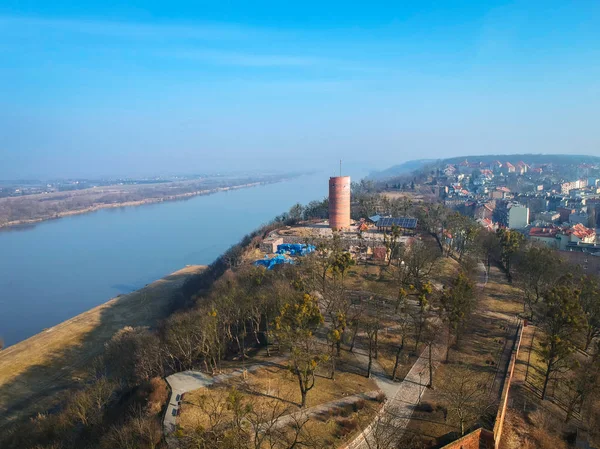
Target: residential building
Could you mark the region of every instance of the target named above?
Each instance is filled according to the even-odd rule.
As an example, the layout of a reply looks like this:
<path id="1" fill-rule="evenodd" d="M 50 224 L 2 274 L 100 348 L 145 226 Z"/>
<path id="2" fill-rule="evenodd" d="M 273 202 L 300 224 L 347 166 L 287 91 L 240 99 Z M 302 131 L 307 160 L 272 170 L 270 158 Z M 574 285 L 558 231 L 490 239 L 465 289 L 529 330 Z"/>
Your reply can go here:
<path id="1" fill-rule="evenodd" d="M 525 163 L 523 161 L 519 161 L 516 165 L 515 168 L 516 173 L 523 175 L 528 172 L 529 168 L 529 166 Z"/>
<path id="2" fill-rule="evenodd" d="M 494 210 L 495 208 L 495 203 L 494 201 L 490 201 L 477 207 L 474 214 L 475 219 L 492 219 Z"/>
<path id="3" fill-rule="evenodd" d="M 571 245 L 588 244 L 596 244 L 596 230 L 588 228 L 581 224 L 577 224 L 569 228 L 562 231 L 558 234 L 558 239 L 560 240 L 559 247 L 560 250 L 567 250 Z"/>
<path id="4" fill-rule="evenodd" d="M 571 190 L 583 188 L 587 186 L 587 179 L 579 179 L 575 181 L 562 183 L 560 186 L 562 195 L 563 194 L 568 195 Z"/>
<path id="5" fill-rule="evenodd" d="M 478 223 L 484 228 L 488 231 L 492 232 L 496 232 L 498 228 L 497 224 L 494 223 L 491 219 L 487 218 L 481 218 L 483 219 L 478 219 L 477 222 Z"/>
<path id="6" fill-rule="evenodd" d="M 503 187 L 497 187 L 494 191 L 490 192 L 490 197 L 491 199 L 500 200 L 505 199 L 509 196 L 511 192 L 509 188 Z"/>
<path id="7" fill-rule="evenodd" d="M 508 209 L 507 226 L 510 229 L 522 229 L 526 227 L 529 223 L 530 216 L 528 207 L 516 203 L 512 203 Z"/>
<path id="8" fill-rule="evenodd" d="M 561 223 L 565 223 L 569 221 L 569 217 L 570 215 L 575 213 L 576 211 L 575 209 L 571 208 L 560 207 L 556 209 L 560 216 L 559 219 Z"/>
<path id="9" fill-rule="evenodd" d="M 534 227 L 529 230 L 529 236 L 530 240 L 540 243 L 549 248 L 555 249 L 559 247 L 560 241 L 558 237 L 559 231 L 560 233 L 560 228 L 556 227 Z"/>
<path id="10" fill-rule="evenodd" d="M 581 224 L 585 226 L 589 226 L 589 216 L 586 211 L 582 210 L 570 214 L 568 219 L 569 223 L 574 224 Z"/>
<path id="11" fill-rule="evenodd" d="M 600 251 L 594 252 L 588 252 L 587 248 L 581 248 L 577 247 L 561 253 L 561 257 L 569 262 L 580 266 L 584 273 L 592 275 L 600 276 Z M 596 249 L 600 250 L 600 246 Z"/>
<path id="12" fill-rule="evenodd" d="M 535 214 L 536 219 L 547 223 L 554 223 L 559 221 L 560 219 L 560 214 L 556 211 L 548 211 L 546 212 L 542 212 Z"/>

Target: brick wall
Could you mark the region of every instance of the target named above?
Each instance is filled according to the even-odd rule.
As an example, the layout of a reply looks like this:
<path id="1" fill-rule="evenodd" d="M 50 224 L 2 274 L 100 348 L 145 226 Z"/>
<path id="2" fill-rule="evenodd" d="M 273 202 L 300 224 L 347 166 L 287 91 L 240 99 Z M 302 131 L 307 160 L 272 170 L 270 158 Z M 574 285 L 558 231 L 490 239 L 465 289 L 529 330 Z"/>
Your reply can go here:
<path id="1" fill-rule="evenodd" d="M 493 432 L 480 428 L 445 446 L 441 449 L 498 449 L 501 439 L 506 411 L 508 404 L 508 398 L 517 358 L 521 342 L 523 326 L 521 324 L 518 328 L 511 356 L 503 386 L 499 408 L 497 413 Z"/>
<path id="2" fill-rule="evenodd" d="M 513 375 L 520 347 L 523 329 L 523 325 L 521 324 L 518 329 L 515 341 L 506 375 L 503 388 L 501 395 L 500 404 L 494 427 L 494 432 L 495 448 L 497 449 L 500 443 L 506 411 L 508 404 L 508 398 Z"/>
<path id="3" fill-rule="evenodd" d="M 449 444 L 443 447 L 443 449 L 481 449 L 483 448 L 490 449 L 494 448 L 494 440 L 492 432 L 484 429 L 480 428 Z"/>

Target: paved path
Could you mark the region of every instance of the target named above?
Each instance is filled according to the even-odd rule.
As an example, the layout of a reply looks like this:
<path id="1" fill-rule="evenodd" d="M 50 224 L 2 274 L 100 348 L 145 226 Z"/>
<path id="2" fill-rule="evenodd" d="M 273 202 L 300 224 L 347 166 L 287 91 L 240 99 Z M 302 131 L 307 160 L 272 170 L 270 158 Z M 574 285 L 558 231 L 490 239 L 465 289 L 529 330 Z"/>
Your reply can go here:
<path id="1" fill-rule="evenodd" d="M 368 391 L 370 392 L 359 393 L 339 399 L 324 403 L 308 408 L 299 410 L 290 414 L 285 415 L 277 419 L 276 428 L 294 423 L 295 418 L 300 418 L 304 416 L 308 416 L 312 417 L 321 415 L 325 415 L 332 409 L 336 407 L 342 407 L 346 405 L 353 404 L 361 400 L 367 400 L 372 401 L 376 400 L 377 396 L 380 392 L 380 390 Z"/>
<path id="2" fill-rule="evenodd" d="M 402 382 L 398 383 L 393 382 L 386 375 L 374 371 L 373 378 L 377 384 L 386 394 L 387 400 L 382 410 L 372 423 L 353 441 L 346 446 L 347 449 L 367 449 L 378 446 L 377 441 L 389 440 L 392 432 L 394 439 L 399 439 L 410 421 L 414 408 L 418 404 L 427 384 L 429 376 L 429 368 L 428 347 L 426 347 Z M 446 346 L 444 341 L 435 342 L 432 350 L 433 370 L 437 368 L 445 356 Z"/>
<path id="3" fill-rule="evenodd" d="M 214 383 L 226 381 L 231 378 L 237 376 L 242 375 L 244 371 L 242 368 L 238 368 L 229 373 L 211 376 L 199 371 L 190 370 L 170 375 L 166 379 L 171 388 L 171 395 L 169 399 L 169 404 L 164 418 L 163 425 L 164 432 L 167 436 L 176 430 L 178 412 L 180 407 L 179 403 L 182 394 L 215 384 Z M 276 357 L 267 361 L 256 363 L 246 368 L 246 371 L 251 372 L 256 370 L 262 367 L 281 363 L 287 359 L 283 357 Z M 176 448 L 172 441 L 169 441 L 169 447 Z"/>

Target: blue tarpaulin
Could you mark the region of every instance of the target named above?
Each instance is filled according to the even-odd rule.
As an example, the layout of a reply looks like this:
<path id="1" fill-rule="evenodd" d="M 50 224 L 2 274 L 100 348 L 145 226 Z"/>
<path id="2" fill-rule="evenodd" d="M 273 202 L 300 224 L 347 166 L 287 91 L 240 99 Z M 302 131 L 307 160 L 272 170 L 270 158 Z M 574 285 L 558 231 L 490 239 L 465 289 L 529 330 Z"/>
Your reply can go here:
<path id="1" fill-rule="evenodd" d="M 283 264 L 293 264 L 294 262 L 293 260 L 285 258 L 283 255 L 278 255 L 270 259 L 268 258 L 257 260 L 254 263 L 255 266 L 263 266 L 267 268 L 267 270 L 272 270 L 276 265 Z"/>
<path id="2" fill-rule="evenodd" d="M 288 254 L 294 256 L 303 256 L 312 252 L 317 248 L 313 245 L 301 244 L 280 244 L 277 248 L 277 254 Z"/>

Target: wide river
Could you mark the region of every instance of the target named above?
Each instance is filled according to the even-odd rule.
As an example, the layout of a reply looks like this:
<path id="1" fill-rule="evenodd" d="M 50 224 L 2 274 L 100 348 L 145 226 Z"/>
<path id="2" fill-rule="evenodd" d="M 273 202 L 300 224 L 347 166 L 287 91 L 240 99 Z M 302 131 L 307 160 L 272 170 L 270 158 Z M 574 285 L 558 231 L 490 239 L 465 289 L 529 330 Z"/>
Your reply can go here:
<path id="1" fill-rule="evenodd" d="M 248 233 L 285 211 L 298 202 L 305 204 L 312 200 L 325 198 L 328 190 L 328 174 L 309 175 L 278 183 L 196 197 L 186 200 L 134 207 L 111 209 L 44 222 L 32 227 L 3 230 L 0 234 L 0 336 L 8 346 L 20 341 L 102 303 L 119 294 L 130 292 L 189 264 L 208 264 Z"/>

